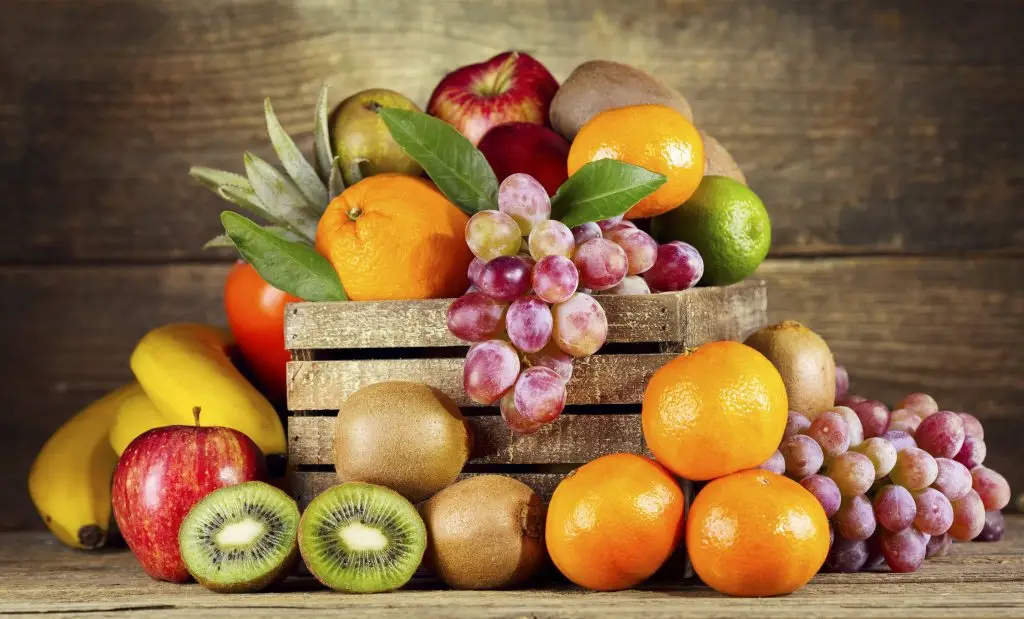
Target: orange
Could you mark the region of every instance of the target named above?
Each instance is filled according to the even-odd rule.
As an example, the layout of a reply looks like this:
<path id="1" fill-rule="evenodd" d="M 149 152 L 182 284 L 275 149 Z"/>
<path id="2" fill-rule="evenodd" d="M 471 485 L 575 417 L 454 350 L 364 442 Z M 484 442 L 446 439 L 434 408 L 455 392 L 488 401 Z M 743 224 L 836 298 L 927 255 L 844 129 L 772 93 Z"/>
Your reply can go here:
<path id="1" fill-rule="evenodd" d="M 617 590 L 633 587 L 650 577 L 672 554 L 681 539 L 684 514 L 684 496 L 677 482 L 663 467 L 643 456 L 621 453 L 601 457 L 576 469 L 557 486 L 548 508 L 545 533 L 548 552 L 554 563 L 565 576 L 578 585 L 595 590 Z"/>
<path id="2" fill-rule="evenodd" d="M 606 110 L 589 120 L 580 130 L 571 145 L 568 158 L 568 172 L 570 176 L 585 164 L 598 159 L 617 159 L 665 175 L 668 179 L 662 186 L 632 207 L 626 214 L 627 219 L 647 218 L 662 214 L 679 206 L 695 192 L 703 178 L 705 161 L 703 140 L 697 129 L 678 111 L 664 105 L 636 105 Z"/>
<path id="3" fill-rule="evenodd" d="M 659 462 L 681 477 L 693 480 L 706 480 L 760 465 L 772 455 L 781 441 L 788 415 L 788 402 L 784 383 L 779 373 L 769 360 L 759 352 L 739 342 L 721 341 L 706 344 L 669 362 L 655 373 L 645 390 L 642 408 L 642 428 L 647 445 Z"/>
<path id="4" fill-rule="evenodd" d="M 803 586 L 817 573 L 826 559 L 830 542 L 829 525 L 824 510 L 814 496 L 795 481 L 765 470 L 747 470 L 714 480 L 703 488 L 692 503 L 686 526 L 686 546 L 694 570 L 704 583 L 722 593 L 740 596 L 769 596 L 789 593 Z"/>
<path id="5" fill-rule="evenodd" d="M 354 301 L 437 298 L 459 296 L 468 286 L 467 268 L 473 257 L 465 241 L 465 228 L 469 218 L 425 179 L 398 174 L 379 174 L 362 180 L 346 189 L 329 204 L 318 224 L 315 248 L 332 263 L 349 298 Z"/>

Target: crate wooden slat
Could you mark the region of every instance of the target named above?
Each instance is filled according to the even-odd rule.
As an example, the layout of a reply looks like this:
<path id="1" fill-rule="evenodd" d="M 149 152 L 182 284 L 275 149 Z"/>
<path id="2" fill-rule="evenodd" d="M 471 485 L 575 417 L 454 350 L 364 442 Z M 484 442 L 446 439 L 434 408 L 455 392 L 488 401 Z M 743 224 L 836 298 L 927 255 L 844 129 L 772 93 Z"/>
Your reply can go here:
<path id="1" fill-rule="evenodd" d="M 499 415 L 467 417 L 473 433 L 474 444 L 470 464 L 549 464 L 558 463 L 581 464 L 606 454 L 620 452 L 645 453 L 639 414 L 564 414 L 555 422 L 528 436 L 515 436 Z M 336 416 L 292 417 L 288 426 L 290 458 L 296 464 L 323 466 L 333 464 L 333 434 Z"/>
<path id="2" fill-rule="evenodd" d="M 333 472 L 320 472 L 307 471 L 294 473 L 291 482 L 292 492 L 301 506 L 305 506 L 314 498 L 322 492 L 339 483 Z M 503 474 L 517 479 L 533 489 L 545 501 L 549 500 L 555 488 L 564 477 L 566 473 L 562 472 L 545 472 L 523 473 L 512 472 Z M 475 472 L 466 472 L 458 476 L 460 480 L 487 473 Z"/>

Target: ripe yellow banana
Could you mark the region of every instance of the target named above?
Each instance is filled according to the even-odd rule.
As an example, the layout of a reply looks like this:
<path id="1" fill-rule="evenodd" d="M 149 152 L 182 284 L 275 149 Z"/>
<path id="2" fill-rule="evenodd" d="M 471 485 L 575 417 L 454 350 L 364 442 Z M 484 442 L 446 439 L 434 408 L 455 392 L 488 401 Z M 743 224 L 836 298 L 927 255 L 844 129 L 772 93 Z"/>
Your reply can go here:
<path id="1" fill-rule="evenodd" d="M 113 391 L 76 414 L 56 431 L 46 442 L 37 456 L 29 473 L 28 484 L 31 498 L 46 525 L 61 542 L 73 548 L 92 549 L 104 545 L 111 520 L 111 480 L 117 461 L 117 455 L 109 444 L 108 434 L 119 406 L 133 388 L 129 385 Z"/>
<path id="2" fill-rule="evenodd" d="M 170 423 L 193 425 L 193 408 L 201 407 L 201 425 L 230 427 L 244 433 L 256 443 L 266 456 L 284 455 L 287 451 L 285 433 L 281 421 L 272 405 L 234 366 L 228 353 L 235 342 L 226 330 L 203 324 L 171 324 L 149 331 L 137 345 L 131 357 L 132 371 L 153 404 Z"/>
<path id="3" fill-rule="evenodd" d="M 131 442 L 138 436 L 147 431 L 154 428 L 172 425 L 157 409 L 138 383 L 133 383 L 116 411 L 115 418 L 109 432 L 109 443 L 119 457 Z"/>

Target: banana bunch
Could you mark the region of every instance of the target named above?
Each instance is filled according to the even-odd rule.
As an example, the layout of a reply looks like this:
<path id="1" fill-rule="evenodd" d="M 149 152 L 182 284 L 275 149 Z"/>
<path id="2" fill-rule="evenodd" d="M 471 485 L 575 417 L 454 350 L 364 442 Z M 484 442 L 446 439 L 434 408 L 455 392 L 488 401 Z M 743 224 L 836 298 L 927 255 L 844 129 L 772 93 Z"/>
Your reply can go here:
<path id="1" fill-rule="evenodd" d="M 131 367 L 137 381 L 121 387 L 80 411 L 56 431 L 39 452 L 31 468 L 28 482 L 31 498 L 48 528 L 63 544 L 80 549 L 95 549 L 105 544 L 111 521 L 111 479 L 119 456 L 136 437 L 150 429 L 170 425 L 193 425 L 193 407 L 201 407 L 203 425 L 231 427 L 249 436 L 267 456 L 286 454 L 286 440 L 283 426 L 272 404 L 234 367 L 229 352 L 234 340 L 226 330 L 202 324 L 170 324 L 146 333 L 131 355 Z"/>

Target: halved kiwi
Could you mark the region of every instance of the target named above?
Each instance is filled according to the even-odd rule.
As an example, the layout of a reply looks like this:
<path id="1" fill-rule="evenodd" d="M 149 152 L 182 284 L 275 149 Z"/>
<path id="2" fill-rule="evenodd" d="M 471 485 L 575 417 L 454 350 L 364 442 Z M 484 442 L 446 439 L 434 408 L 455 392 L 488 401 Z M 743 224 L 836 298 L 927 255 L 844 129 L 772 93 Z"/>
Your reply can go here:
<path id="1" fill-rule="evenodd" d="M 401 587 L 410 580 L 421 562 L 426 548 L 426 526 L 413 504 L 396 492 L 382 486 L 359 482 L 347 482 L 331 488 L 317 496 L 305 510 L 299 524 L 298 541 L 301 554 L 310 572 L 325 585 L 333 589 L 350 593 L 368 593 L 388 591 Z"/>
<path id="2" fill-rule="evenodd" d="M 203 587 L 220 592 L 249 592 L 261 590 L 281 580 L 291 572 L 297 558 L 297 532 L 300 515 L 295 501 L 281 490 L 263 482 L 254 481 L 218 489 L 205 497 L 192 508 L 179 528 L 179 542 L 182 558 L 189 572 Z"/>

